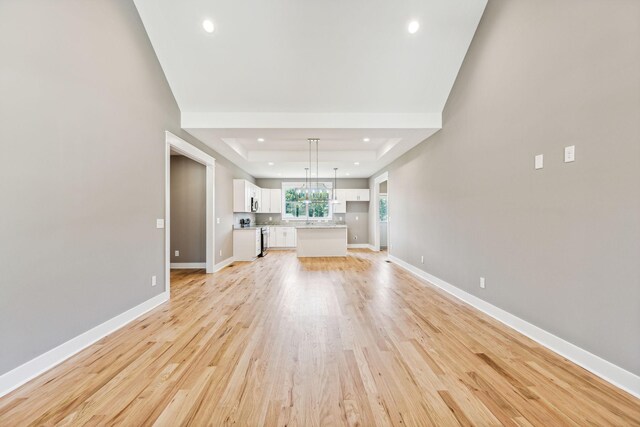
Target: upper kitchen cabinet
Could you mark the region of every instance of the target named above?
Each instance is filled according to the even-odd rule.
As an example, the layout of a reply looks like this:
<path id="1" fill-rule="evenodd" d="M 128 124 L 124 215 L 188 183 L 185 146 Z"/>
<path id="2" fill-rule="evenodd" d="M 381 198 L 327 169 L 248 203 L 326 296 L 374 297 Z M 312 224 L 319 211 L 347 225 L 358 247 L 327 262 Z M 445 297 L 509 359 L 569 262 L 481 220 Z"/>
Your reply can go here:
<path id="1" fill-rule="evenodd" d="M 259 187 L 249 181 L 242 179 L 233 179 L 233 202 L 234 212 L 239 213 L 258 212 L 260 207 L 261 195 L 261 191 Z"/>
<path id="2" fill-rule="evenodd" d="M 281 213 L 282 209 L 282 190 L 280 189 L 270 189 L 270 213 Z"/>
<path id="3" fill-rule="evenodd" d="M 336 189 L 336 196 L 339 202 L 333 205 L 333 214 L 342 213 L 346 213 L 346 206 L 347 202 L 362 201 L 370 201 L 370 196 L 369 189 Z"/>
<path id="4" fill-rule="evenodd" d="M 282 193 L 280 189 L 266 189 L 262 188 L 261 191 L 261 202 L 260 209 L 257 211 L 260 213 L 281 213 L 281 195 Z"/>
<path id="5" fill-rule="evenodd" d="M 344 200 L 348 202 L 355 201 L 368 201 L 370 200 L 369 189 L 349 189 L 345 190 L 346 194 L 346 199 Z"/>
<path id="6" fill-rule="evenodd" d="M 363 201 L 370 201 L 370 189 L 337 189 L 336 192 L 337 197 L 340 202 Z"/>

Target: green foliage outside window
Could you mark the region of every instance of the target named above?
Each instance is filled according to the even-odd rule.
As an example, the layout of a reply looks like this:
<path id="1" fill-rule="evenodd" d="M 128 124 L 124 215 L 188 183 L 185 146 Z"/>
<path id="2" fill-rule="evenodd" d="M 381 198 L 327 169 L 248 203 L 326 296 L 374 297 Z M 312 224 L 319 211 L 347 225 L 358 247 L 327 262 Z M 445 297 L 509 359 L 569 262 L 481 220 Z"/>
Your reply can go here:
<path id="1" fill-rule="evenodd" d="M 285 189 L 284 195 L 285 199 L 285 217 L 303 218 L 307 218 L 307 196 L 306 189 L 302 187 L 291 187 Z M 308 215 L 311 218 L 328 218 L 330 213 L 329 199 L 330 197 L 330 190 L 324 188 L 316 190 L 312 188 L 309 192 Z"/>
<path id="2" fill-rule="evenodd" d="M 387 221 L 387 215 L 388 215 L 387 211 L 388 205 L 386 196 L 384 197 L 381 196 L 379 200 L 379 215 L 380 221 L 385 222 Z"/>

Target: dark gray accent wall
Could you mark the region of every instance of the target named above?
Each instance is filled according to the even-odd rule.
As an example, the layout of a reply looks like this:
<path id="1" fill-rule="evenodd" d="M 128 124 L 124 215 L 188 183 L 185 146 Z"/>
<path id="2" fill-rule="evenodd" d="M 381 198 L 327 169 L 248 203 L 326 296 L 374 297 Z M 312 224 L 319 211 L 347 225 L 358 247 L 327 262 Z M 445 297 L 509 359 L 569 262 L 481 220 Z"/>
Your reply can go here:
<path id="1" fill-rule="evenodd" d="M 600 1 L 533 1 L 490 0 L 444 111 L 443 129 L 380 172 L 388 171 L 391 254 L 611 362 L 636 374 L 640 373 L 640 2 L 634 0 Z M 576 145 L 576 162 L 563 163 L 564 146 Z M 544 170 L 534 170 L 534 155 L 544 154 Z M 479 289 L 479 277 L 486 277 L 486 289 Z"/>
<path id="2" fill-rule="evenodd" d="M 206 166 L 184 156 L 171 155 L 170 175 L 171 243 L 170 257 L 172 263 L 206 263 Z M 174 254 L 179 251 L 179 257 Z"/>
<path id="3" fill-rule="evenodd" d="M 180 129 L 180 113 L 133 3 L 129 0 L 10 0 L 0 1 L 0 165 L 0 327 L 0 375 L 164 291 L 164 229 L 156 229 L 156 218 L 164 218 L 165 129 L 170 131 L 216 157 L 216 215 L 223 223 L 216 226 L 216 263 L 232 255 L 231 230 L 233 221 L 231 180 L 235 177 L 252 178 Z M 151 288 L 151 275 L 157 275 L 158 285 Z"/>
<path id="4" fill-rule="evenodd" d="M 340 223 L 346 224 L 348 228 L 347 237 L 348 244 L 369 244 L 369 202 L 347 202 L 347 213 L 334 214 L 334 221 Z M 365 178 L 339 178 L 337 181 L 337 188 L 347 189 L 360 189 L 369 187 L 369 180 Z M 256 179 L 256 185 L 262 188 L 281 188 L 283 182 L 304 182 L 304 177 L 296 179 L 283 179 L 261 178 Z M 281 214 L 260 213 L 256 215 L 256 219 L 260 224 L 275 223 L 281 223 Z M 320 181 L 328 181 L 333 182 L 333 178 L 320 178 Z M 271 222 L 268 218 L 272 218 Z"/>

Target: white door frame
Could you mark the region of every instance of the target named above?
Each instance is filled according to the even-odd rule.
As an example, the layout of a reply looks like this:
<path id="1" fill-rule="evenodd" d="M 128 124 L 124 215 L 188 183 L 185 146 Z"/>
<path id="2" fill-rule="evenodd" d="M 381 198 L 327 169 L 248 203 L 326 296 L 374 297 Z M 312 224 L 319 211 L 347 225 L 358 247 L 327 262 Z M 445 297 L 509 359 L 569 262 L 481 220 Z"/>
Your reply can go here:
<path id="1" fill-rule="evenodd" d="M 171 150 L 175 151 L 197 162 L 206 166 L 206 273 L 214 273 L 215 245 L 215 223 L 214 219 L 215 205 L 215 159 L 194 146 L 185 141 L 168 131 L 166 131 L 165 164 L 165 291 L 169 293 L 170 287 L 170 263 L 171 259 L 170 254 L 171 249 L 170 242 L 170 162 Z"/>
<path id="2" fill-rule="evenodd" d="M 379 189 L 381 182 L 387 181 L 387 209 L 389 209 L 389 195 L 390 193 L 388 172 L 385 172 L 374 179 L 374 225 L 374 251 L 380 251 L 380 231 L 379 208 L 380 191 Z M 390 243 L 390 217 L 388 214 L 387 223 L 387 253 L 390 253 L 391 244 Z"/>

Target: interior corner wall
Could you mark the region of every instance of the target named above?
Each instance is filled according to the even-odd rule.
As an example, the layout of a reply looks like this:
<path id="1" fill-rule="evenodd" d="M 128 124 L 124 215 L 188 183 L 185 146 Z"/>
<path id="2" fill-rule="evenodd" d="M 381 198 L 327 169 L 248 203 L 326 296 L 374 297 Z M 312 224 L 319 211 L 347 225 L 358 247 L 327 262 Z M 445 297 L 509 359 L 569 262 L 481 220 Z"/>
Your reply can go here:
<path id="1" fill-rule="evenodd" d="M 216 263 L 232 256 L 232 178 L 254 179 L 180 128 L 180 112 L 133 3 L 125 0 L 69 0 L 53 2 L 42 0 L 0 1 L 0 145 L 0 198 L 2 202 L 0 228 L 0 375 L 157 295 L 164 291 L 164 230 L 156 228 L 156 219 L 165 217 L 165 133 L 166 129 L 216 158 L 216 215 L 222 222 L 216 225 Z M 157 286 L 151 287 L 152 275 L 158 276 Z"/>
<path id="2" fill-rule="evenodd" d="M 550 1 L 490 0 L 445 108 L 443 129 L 372 177 L 369 185 L 373 189 L 375 176 L 388 170 L 391 254 L 400 259 L 635 374 L 640 374 L 640 23 L 640 3 L 634 0 Z M 575 163 L 564 163 L 564 146 L 576 145 Z M 544 169 L 534 170 L 534 155 L 544 154 Z M 479 289 L 479 277 L 486 277 L 486 289 Z"/>

